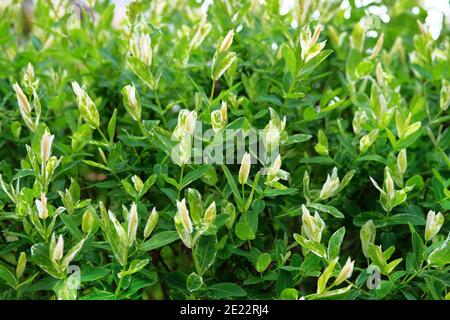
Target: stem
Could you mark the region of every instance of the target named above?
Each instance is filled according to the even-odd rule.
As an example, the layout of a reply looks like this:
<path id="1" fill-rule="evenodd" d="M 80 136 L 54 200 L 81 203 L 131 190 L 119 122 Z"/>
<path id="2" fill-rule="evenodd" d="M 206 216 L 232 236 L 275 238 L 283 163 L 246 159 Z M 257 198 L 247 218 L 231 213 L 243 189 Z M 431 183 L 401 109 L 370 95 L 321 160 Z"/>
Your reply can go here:
<path id="1" fill-rule="evenodd" d="M 245 191 L 244 184 L 245 183 L 241 184 L 242 188 L 242 195 L 244 206 L 243 211 L 244 209 L 243 213 L 246 213 L 246 206 L 245 195 Z"/>
<path id="2" fill-rule="evenodd" d="M 44 162 L 42 162 L 41 168 L 42 174 L 43 184 L 44 190 L 45 195 L 47 192 L 48 187 L 46 179 L 46 163 Z"/>
<path id="3" fill-rule="evenodd" d="M 109 141 L 100 129 L 101 128 L 97 128 L 98 131 L 105 142 L 109 145 L 110 145 L 110 142 Z"/>
<path id="4" fill-rule="evenodd" d="M 430 265 L 426 265 L 420 269 L 414 274 L 408 278 L 404 279 L 400 284 L 403 285 L 408 283 L 412 280 L 427 268 Z"/>
<path id="5" fill-rule="evenodd" d="M 362 292 L 363 293 L 368 294 L 368 292 L 361 288 L 357 286 L 348 280 L 345 280 L 345 282 L 352 286 L 354 288 Z"/>
<path id="6" fill-rule="evenodd" d="M 119 281 L 119 283 L 116 289 L 115 293 L 116 297 L 119 295 L 120 291 L 123 281 L 123 280 L 125 276 L 122 276 Z M 122 275 L 126 270 L 126 261 L 122 269 Z"/>
<path id="7" fill-rule="evenodd" d="M 145 130 L 141 122 L 142 121 L 138 121 L 138 124 L 141 131 L 144 137 L 148 137 L 146 132 L 145 131 Z"/>
<path id="8" fill-rule="evenodd" d="M 156 87 L 154 90 L 155 100 L 159 109 L 161 115 L 162 121 L 164 126 L 167 127 L 166 121 L 164 115 L 164 110 L 162 108 L 160 101 L 159 96 L 157 92 Z"/>
<path id="9" fill-rule="evenodd" d="M 215 82 L 213 79 L 212 83 L 210 97 L 209 103 L 211 106 L 214 96 Z"/>
<path id="10" fill-rule="evenodd" d="M 179 177 L 178 192 L 178 200 L 180 200 L 180 197 L 182 188 L 182 184 L 184 169 L 184 165 L 181 165 L 180 178 Z"/>
<path id="11" fill-rule="evenodd" d="M 228 231 L 229 235 L 229 236 L 233 245 L 234 247 L 235 245 L 235 244 L 231 230 L 230 228 Z"/>
<path id="12" fill-rule="evenodd" d="M 218 185 L 214 185 L 214 187 L 218 193 L 219 193 L 222 198 L 224 198 L 222 191 L 216 186 Z"/>

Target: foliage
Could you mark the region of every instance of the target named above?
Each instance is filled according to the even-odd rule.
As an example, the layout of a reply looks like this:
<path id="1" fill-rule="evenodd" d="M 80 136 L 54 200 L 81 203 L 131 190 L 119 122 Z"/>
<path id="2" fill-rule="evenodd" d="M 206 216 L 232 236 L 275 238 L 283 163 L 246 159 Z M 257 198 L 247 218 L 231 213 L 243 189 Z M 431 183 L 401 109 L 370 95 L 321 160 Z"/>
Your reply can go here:
<path id="1" fill-rule="evenodd" d="M 377 5 L 358 6 L 352 1 L 299 1 L 285 14 L 281 14 L 279 1 L 214 1 L 203 15 L 202 4 L 195 1 L 134 1 L 128 5 L 125 21 L 113 27 L 114 5 L 99 0 L 75 5 L 65 1 L 37 1 L 33 10 L 32 1 L 3 1 L 0 10 L 0 299 L 371 299 L 448 299 L 450 258 L 448 214 L 450 207 L 450 83 L 448 23 L 434 39 L 423 22 L 427 14 L 417 0 L 383 1 L 390 21 L 381 20 L 368 9 Z M 280 144 L 280 157 L 271 163 L 246 153 L 241 164 L 189 163 L 196 120 L 203 122 L 203 129 L 213 128 L 215 135 L 202 138 L 205 145 L 214 146 L 228 129 L 262 129 L 265 148 Z"/>

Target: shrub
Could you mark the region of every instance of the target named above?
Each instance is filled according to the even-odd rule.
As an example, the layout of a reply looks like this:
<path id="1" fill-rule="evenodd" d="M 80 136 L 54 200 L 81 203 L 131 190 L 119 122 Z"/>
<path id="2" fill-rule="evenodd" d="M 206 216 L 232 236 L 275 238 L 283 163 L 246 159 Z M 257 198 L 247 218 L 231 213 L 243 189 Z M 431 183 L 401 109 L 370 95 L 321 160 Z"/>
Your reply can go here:
<path id="1" fill-rule="evenodd" d="M 450 208 L 449 26 L 445 22 L 439 35 L 432 35 L 424 21 L 428 13 L 415 1 L 400 1 L 388 6 L 382 18 L 370 14 L 378 5 L 357 6 L 351 1 L 301 1 L 283 15 L 278 1 L 215 1 L 207 9 L 195 1 L 136 1 L 129 3 L 123 23 L 113 26 L 114 6 L 107 1 L 68 2 L 26 1 L 0 4 L 0 174 L 0 298 L 5 299 L 304 299 L 448 299 L 450 248 L 446 214 Z"/>

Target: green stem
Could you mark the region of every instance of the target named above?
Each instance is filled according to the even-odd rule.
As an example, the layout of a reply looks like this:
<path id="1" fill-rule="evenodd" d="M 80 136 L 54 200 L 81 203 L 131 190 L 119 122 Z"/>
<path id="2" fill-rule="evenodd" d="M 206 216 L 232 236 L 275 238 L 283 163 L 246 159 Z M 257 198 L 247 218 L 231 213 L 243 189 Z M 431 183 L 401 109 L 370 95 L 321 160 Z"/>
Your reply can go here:
<path id="1" fill-rule="evenodd" d="M 138 124 L 141 131 L 144 137 L 148 138 L 147 134 L 141 122 L 142 121 L 138 121 Z"/>
<path id="2" fill-rule="evenodd" d="M 116 298 L 117 296 L 118 298 L 120 291 L 121 287 L 123 282 L 124 276 L 122 276 L 119 281 L 119 283 L 115 291 Z M 122 275 L 126 270 L 126 261 L 122 269 Z"/>
<path id="3" fill-rule="evenodd" d="M 100 128 L 97 128 L 97 129 L 105 143 L 109 145 L 110 145 L 110 142 L 109 141 L 103 133 Z"/>
<path id="4" fill-rule="evenodd" d="M 47 186 L 46 171 L 46 163 L 44 162 L 42 162 L 42 167 L 41 169 L 42 173 L 42 177 L 43 183 L 44 193 L 47 194 L 48 184 Z"/>
<path id="5" fill-rule="evenodd" d="M 167 127 L 166 118 L 165 120 L 164 113 L 165 113 L 163 109 L 162 108 L 160 101 L 159 96 L 157 92 L 156 87 L 154 90 L 155 100 L 159 109 L 160 115 L 161 113 L 161 118 L 164 126 Z"/>
<path id="6" fill-rule="evenodd" d="M 214 96 L 215 82 L 216 81 L 212 80 L 212 83 L 210 95 L 209 103 L 211 106 Z"/>
<path id="7" fill-rule="evenodd" d="M 243 213 L 246 214 L 246 206 L 245 195 L 245 191 L 244 184 L 241 184 L 242 188 L 242 197 L 244 206 L 243 209 Z"/>
<path id="8" fill-rule="evenodd" d="M 184 165 L 181 165 L 180 176 L 178 186 L 178 200 L 180 200 L 181 191 L 182 189 L 182 185 L 184 170 Z"/>

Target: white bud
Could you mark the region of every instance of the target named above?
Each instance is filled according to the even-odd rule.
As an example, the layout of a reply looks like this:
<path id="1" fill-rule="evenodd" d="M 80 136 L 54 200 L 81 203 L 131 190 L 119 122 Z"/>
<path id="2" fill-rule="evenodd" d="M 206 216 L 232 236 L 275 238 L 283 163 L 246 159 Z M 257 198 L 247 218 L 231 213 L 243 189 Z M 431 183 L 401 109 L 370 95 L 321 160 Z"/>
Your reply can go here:
<path id="1" fill-rule="evenodd" d="M 155 207 L 154 207 L 151 212 L 147 221 L 144 231 L 144 238 L 148 238 L 150 236 L 154 229 L 158 221 L 159 217 L 159 213 L 157 212 Z"/>
<path id="2" fill-rule="evenodd" d="M 355 134 L 359 134 L 360 133 L 362 129 L 362 125 L 366 122 L 368 118 L 366 113 L 364 112 L 366 111 L 359 111 L 359 110 L 355 112 L 354 117 L 352 123 L 353 129 Z"/>
<path id="3" fill-rule="evenodd" d="M 18 261 L 16 268 L 16 278 L 18 279 L 22 276 L 26 266 L 27 261 L 25 252 L 21 252 L 19 256 Z"/>
<path id="4" fill-rule="evenodd" d="M 33 121 L 31 113 L 31 106 L 26 96 L 20 87 L 17 82 L 13 84 L 13 88 L 16 94 L 17 99 L 20 113 L 25 123 L 32 132 L 36 132 L 36 127 L 34 122 Z"/>
<path id="5" fill-rule="evenodd" d="M 54 139 L 54 135 L 50 135 L 50 134 L 46 129 L 42 136 L 41 141 L 41 147 L 40 151 L 41 157 L 42 162 L 46 162 L 50 157 L 51 156 L 51 152 L 52 144 Z"/>
<path id="6" fill-rule="evenodd" d="M 193 232 L 193 228 L 189 213 L 189 212 L 186 206 L 185 199 L 182 199 L 182 201 L 177 201 L 178 214 L 179 214 L 185 230 L 189 233 L 191 233 Z"/>
<path id="7" fill-rule="evenodd" d="M 36 199 L 35 202 L 38 212 L 39 218 L 44 220 L 48 217 L 47 200 L 45 193 L 41 193 L 41 198 L 40 200 Z"/>
<path id="8" fill-rule="evenodd" d="M 384 39 L 384 33 L 381 33 L 381 34 L 378 39 L 370 57 L 371 58 L 375 58 L 381 50 L 383 45 Z"/>
<path id="9" fill-rule="evenodd" d="M 394 182 L 389 171 L 389 170 L 386 171 L 385 186 L 387 195 L 389 200 L 391 200 L 394 198 L 395 194 Z"/>
<path id="10" fill-rule="evenodd" d="M 425 239 L 426 241 L 430 241 L 432 239 L 437 235 L 441 228 L 444 222 L 444 217 L 441 212 L 435 213 L 435 211 L 430 210 L 427 215 L 426 225 L 425 230 Z"/>
<path id="11" fill-rule="evenodd" d="M 316 242 L 320 243 L 322 235 L 323 230 L 325 226 L 324 222 L 317 211 L 315 213 L 313 218 L 305 205 L 302 205 L 302 217 L 303 229 L 309 239 Z"/>
<path id="12" fill-rule="evenodd" d="M 319 23 L 316 27 L 310 42 L 310 44 L 309 46 L 311 47 L 315 45 L 318 39 L 321 32 L 321 27 Z"/>
<path id="13" fill-rule="evenodd" d="M 218 49 L 219 52 L 226 52 L 229 48 L 233 42 L 234 32 L 234 30 L 230 30 L 222 41 Z"/>
<path id="14" fill-rule="evenodd" d="M 376 77 L 378 84 L 382 87 L 384 87 L 385 81 L 385 75 L 383 70 L 382 67 L 381 63 L 378 63 L 376 67 Z"/>
<path id="15" fill-rule="evenodd" d="M 360 142 L 359 148 L 361 153 L 362 153 L 366 152 L 371 145 L 375 142 L 378 136 L 378 129 L 374 129 L 368 134 L 361 137 Z"/>
<path id="16" fill-rule="evenodd" d="M 268 125 L 266 129 L 265 130 L 264 139 L 265 147 L 270 151 L 274 151 L 277 147 L 278 149 L 279 145 L 281 134 L 280 130 L 275 124 L 272 120 L 270 120 Z"/>
<path id="17" fill-rule="evenodd" d="M 136 121 L 140 121 L 141 115 L 141 106 L 139 96 L 134 85 L 135 84 L 131 85 L 127 85 L 122 89 L 123 101 L 125 107 L 130 116 Z"/>
<path id="18" fill-rule="evenodd" d="M 268 170 L 268 176 L 275 178 L 281 167 L 281 159 L 280 155 L 278 155 L 273 164 Z"/>
<path id="19" fill-rule="evenodd" d="M 94 223 L 95 222 L 94 217 L 90 209 L 88 208 L 85 212 L 82 217 L 82 229 L 84 233 L 90 233 L 93 227 Z"/>
<path id="20" fill-rule="evenodd" d="M 141 35 L 135 38 L 131 39 L 130 44 L 130 50 L 132 55 L 137 58 L 144 64 L 147 66 L 150 66 L 152 62 L 152 54 L 151 39 L 149 35 L 147 34 L 141 34 Z"/>
<path id="21" fill-rule="evenodd" d="M 190 43 L 190 49 L 194 49 L 199 47 L 207 35 L 211 30 L 213 26 L 209 23 L 207 23 L 207 16 L 208 15 L 204 14 L 201 19 L 196 32 L 192 39 Z"/>
<path id="22" fill-rule="evenodd" d="M 64 240 L 62 235 L 60 235 L 57 242 L 53 252 L 53 261 L 57 261 L 61 259 L 62 259 L 64 250 Z"/>
<path id="23" fill-rule="evenodd" d="M 184 198 L 181 202 L 177 201 L 177 206 L 178 210 L 174 218 L 175 226 L 181 240 L 182 240 L 186 247 L 191 248 L 193 245 L 192 233 L 193 231 L 192 223 L 189 214 L 189 212 L 186 207 L 185 200 Z"/>
<path id="24" fill-rule="evenodd" d="M 397 157 L 397 166 L 400 173 L 403 174 L 406 172 L 407 166 L 407 156 L 406 149 L 402 149 L 399 153 Z"/>
<path id="25" fill-rule="evenodd" d="M 30 94 L 34 91 L 32 90 L 36 90 L 38 85 L 39 81 L 38 79 L 35 79 L 35 74 L 34 69 L 31 63 L 28 63 L 26 71 L 24 75 L 23 82 L 25 86 L 26 92 Z"/>
<path id="26" fill-rule="evenodd" d="M 450 82 L 445 79 L 443 79 L 440 93 L 440 107 L 442 111 L 443 111 L 447 110 L 450 104 Z"/>
<path id="27" fill-rule="evenodd" d="M 340 181 L 337 175 L 337 169 L 338 168 L 334 167 L 332 173 L 332 175 L 327 175 L 327 179 L 323 186 L 319 195 L 320 199 L 326 199 L 334 195 L 337 190 L 339 187 Z"/>
<path id="28" fill-rule="evenodd" d="M 13 88 L 16 94 L 20 110 L 22 110 L 20 111 L 27 114 L 31 114 L 31 107 L 29 103 L 27 98 L 20 87 L 17 82 L 13 84 Z"/>
<path id="29" fill-rule="evenodd" d="M 221 110 L 216 110 L 211 113 L 211 122 L 214 132 L 218 133 L 219 132 L 225 128 L 227 124 L 227 107 L 226 103 L 222 100 L 222 105 L 220 109 Z"/>
<path id="30" fill-rule="evenodd" d="M 360 233 L 360 238 L 362 246 L 362 250 L 365 257 L 368 257 L 368 249 L 369 245 L 374 243 L 376 234 L 376 228 L 372 220 L 368 220 L 361 228 Z"/>
<path id="31" fill-rule="evenodd" d="M 132 203 L 130 210 L 129 210 L 127 222 L 128 226 L 127 233 L 128 245 L 131 246 L 134 241 L 135 241 L 138 224 L 138 218 L 137 207 L 136 203 Z"/>
<path id="32" fill-rule="evenodd" d="M 85 93 L 84 91 L 76 81 L 71 82 L 72 88 L 77 98 L 81 98 L 83 97 Z"/>
<path id="33" fill-rule="evenodd" d="M 177 125 L 173 132 L 172 137 L 173 140 L 181 140 L 182 137 L 186 135 L 191 136 L 192 136 L 195 130 L 197 118 L 197 113 L 194 109 L 194 111 L 190 111 L 186 109 L 183 109 L 179 111 Z"/>
<path id="34" fill-rule="evenodd" d="M 143 189 L 144 185 L 142 180 L 141 180 L 139 176 L 135 175 L 131 178 L 131 179 L 134 185 L 136 192 L 141 193 Z"/>
<path id="35" fill-rule="evenodd" d="M 317 42 L 321 30 L 321 26 L 317 25 L 313 35 L 311 37 L 311 31 L 308 25 L 306 25 L 301 29 L 300 36 L 301 58 L 305 63 L 309 61 L 315 57 L 321 52 L 325 45 L 325 41 L 318 43 Z"/>
<path id="36" fill-rule="evenodd" d="M 88 125 L 93 129 L 98 128 L 100 124 L 100 120 L 98 111 L 95 104 L 84 89 L 80 87 L 80 85 L 76 81 L 72 81 L 72 88 L 76 96 L 77 100 L 77 104 L 80 112 L 83 118 Z"/>
<path id="37" fill-rule="evenodd" d="M 352 261 L 349 256 L 344 266 L 338 275 L 334 283 L 335 285 L 339 285 L 340 284 L 347 279 L 349 279 L 351 276 L 353 271 L 354 265 L 354 260 Z"/>
<path id="38" fill-rule="evenodd" d="M 208 225 L 211 226 L 214 222 L 216 218 L 216 205 L 214 200 L 207 209 L 206 209 L 204 217 L 205 220 Z"/>
<path id="39" fill-rule="evenodd" d="M 247 181 L 249 175 L 251 164 L 251 159 L 250 154 L 246 152 L 243 156 L 241 162 L 240 171 L 239 169 L 238 179 L 240 184 L 245 184 Z"/>
<path id="40" fill-rule="evenodd" d="M 26 76 L 26 78 L 32 82 L 35 76 L 34 68 L 32 64 L 30 63 L 28 63 L 25 76 Z"/>

